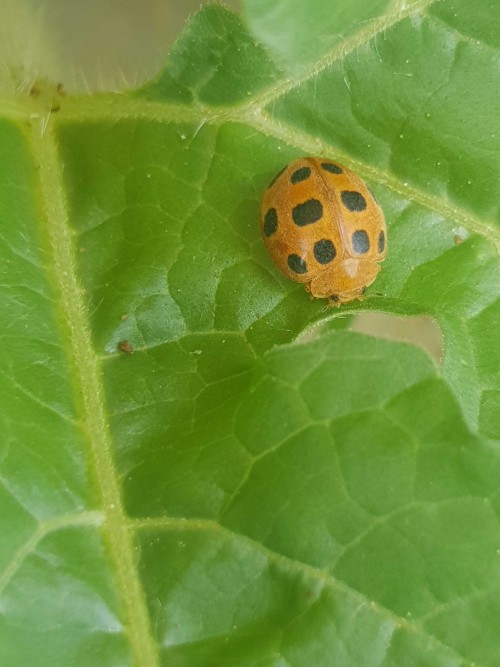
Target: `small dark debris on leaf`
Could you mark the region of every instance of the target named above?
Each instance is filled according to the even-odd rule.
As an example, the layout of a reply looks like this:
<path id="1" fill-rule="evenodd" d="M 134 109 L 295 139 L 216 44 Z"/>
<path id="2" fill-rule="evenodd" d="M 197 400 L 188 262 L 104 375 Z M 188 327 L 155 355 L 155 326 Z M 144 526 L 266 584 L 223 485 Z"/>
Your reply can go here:
<path id="1" fill-rule="evenodd" d="M 118 349 L 122 352 L 126 354 L 131 354 L 133 351 L 133 347 L 129 341 L 127 340 L 123 340 L 118 343 Z"/>

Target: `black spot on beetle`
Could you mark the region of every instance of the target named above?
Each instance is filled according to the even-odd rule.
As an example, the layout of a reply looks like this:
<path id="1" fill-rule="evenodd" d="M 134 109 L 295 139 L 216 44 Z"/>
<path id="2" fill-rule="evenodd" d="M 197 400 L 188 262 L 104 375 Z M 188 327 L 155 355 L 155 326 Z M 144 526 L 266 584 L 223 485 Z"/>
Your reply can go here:
<path id="1" fill-rule="evenodd" d="M 385 235 L 383 230 L 381 230 L 378 239 L 378 252 L 381 253 L 384 251 L 385 247 Z"/>
<path id="2" fill-rule="evenodd" d="M 334 259 L 336 255 L 336 251 L 334 245 L 332 241 L 328 239 L 324 239 L 315 243 L 314 248 L 314 255 L 317 261 L 321 264 L 328 264 Z"/>
<path id="3" fill-rule="evenodd" d="M 264 233 L 267 238 L 276 232 L 278 224 L 278 220 L 277 213 L 275 208 L 270 208 L 266 213 L 264 219 Z"/>
<path id="4" fill-rule="evenodd" d="M 291 270 L 298 274 L 303 274 L 307 272 L 307 265 L 304 259 L 299 256 L 295 254 L 288 255 L 288 265 Z"/>
<path id="5" fill-rule="evenodd" d="M 332 163 L 326 162 L 322 162 L 321 166 L 324 170 L 334 174 L 339 174 L 343 173 L 343 170 L 337 165 Z"/>
<path id="6" fill-rule="evenodd" d="M 302 181 L 308 179 L 311 173 L 311 169 L 308 167 L 303 167 L 293 172 L 290 178 L 292 185 Z"/>
<path id="7" fill-rule="evenodd" d="M 366 209 L 367 204 L 365 199 L 361 193 L 356 191 L 341 191 L 341 198 L 342 202 L 346 208 L 350 211 L 357 212 L 362 211 Z"/>
<path id="8" fill-rule="evenodd" d="M 365 230 L 358 230 L 353 233 L 352 238 L 353 248 L 356 253 L 363 254 L 367 253 L 369 251 L 370 245 L 368 234 Z"/>
<path id="9" fill-rule="evenodd" d="M 323 217 L 323 208 L 321 202 L 316 199 L 310 199 L 305 202 L 294 207 L 292 211 L 292 216 L 296 225 L 301 226 L 305 226 L 314 223 Z"/>

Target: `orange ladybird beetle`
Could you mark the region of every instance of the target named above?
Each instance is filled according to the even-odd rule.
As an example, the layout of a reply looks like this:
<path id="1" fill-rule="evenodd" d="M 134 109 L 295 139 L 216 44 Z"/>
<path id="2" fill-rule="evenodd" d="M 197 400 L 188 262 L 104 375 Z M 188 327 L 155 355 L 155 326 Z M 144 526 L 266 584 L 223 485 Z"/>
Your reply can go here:
<path id="1" fill-rule="evenodd" d="M 363 180 L 343 166 L 329 160 L 315 157 L 306 157 L 292 162 L 275 177 L 264 194 L 261 209 L 261 231 L 266 246 L 274 262 L 283 274 L 297 282 L 303 283 L 313 297 L 328 298 L 330 305 L 339 305 L 361 298 L 366 287 L 373 283 L 380 269 L 379 263 L 384 260 L 386 252 L 386 227 L 383 212 Z"/>

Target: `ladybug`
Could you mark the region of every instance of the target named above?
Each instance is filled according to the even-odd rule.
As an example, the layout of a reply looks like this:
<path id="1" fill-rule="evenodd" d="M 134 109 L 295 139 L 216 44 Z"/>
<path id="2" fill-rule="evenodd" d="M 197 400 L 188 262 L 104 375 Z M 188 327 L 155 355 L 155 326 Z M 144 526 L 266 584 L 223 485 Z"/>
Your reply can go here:
<path id="1" fill-rule="evenodd" d="M 379 263 L 386 258 L 386 226 L 383 213 L 364 181 L 347 168 L 330 160 L 317 157 L 306 157 L 294 161 L 277 174 L 264 193 L 261 209 L 261 231 L 266 246 L 274 262 L 283 274 L 297 282 L 303 283 L 313 297 L 328 298 L 330 305 L 339 305 L 361 298 L 366 287 L 373 283 L 380 269 Z"/>

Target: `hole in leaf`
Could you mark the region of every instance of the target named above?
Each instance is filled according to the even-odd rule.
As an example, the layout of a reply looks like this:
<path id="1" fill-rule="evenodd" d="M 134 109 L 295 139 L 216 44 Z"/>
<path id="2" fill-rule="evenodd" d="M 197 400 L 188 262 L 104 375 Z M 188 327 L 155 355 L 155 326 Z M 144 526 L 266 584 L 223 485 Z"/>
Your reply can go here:
<path id="1" fill-rule="evenodd" d="M 392 340 L 408 342 L 419 346 L 426 350 L 439 364 L 442 358 L 443 347 L 442 334 L 437 322 L 432 318 L 427 316 L 402 318 L 382 313 L 361 313 L 354 320 L 351 327 L 352 331 L 363 333 Z"/>

